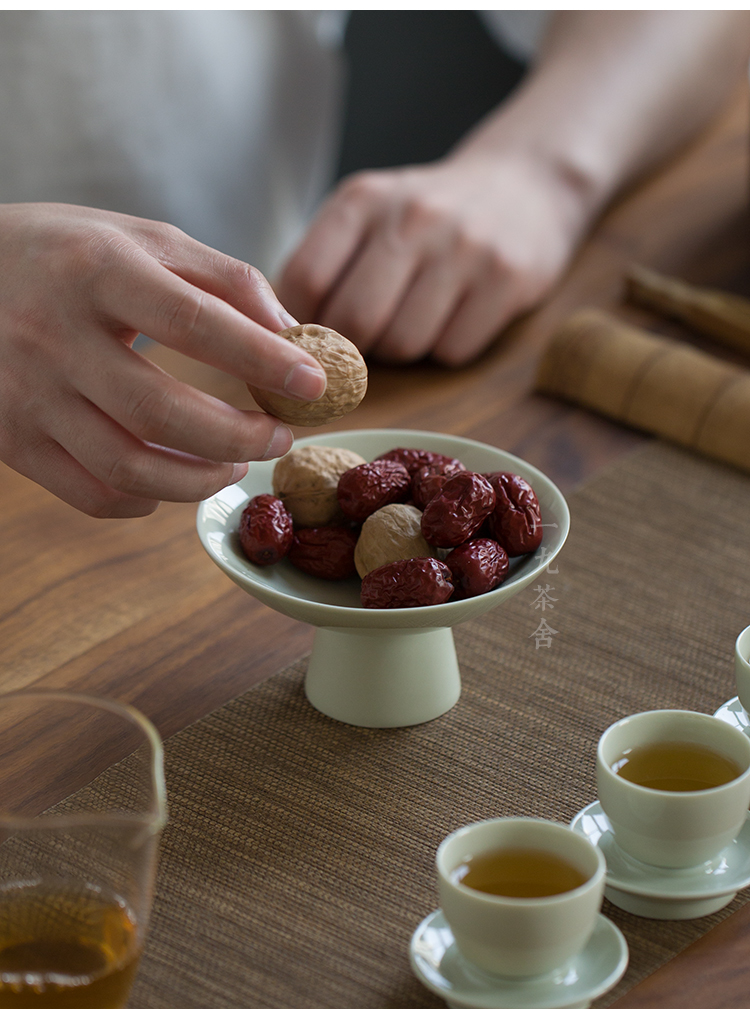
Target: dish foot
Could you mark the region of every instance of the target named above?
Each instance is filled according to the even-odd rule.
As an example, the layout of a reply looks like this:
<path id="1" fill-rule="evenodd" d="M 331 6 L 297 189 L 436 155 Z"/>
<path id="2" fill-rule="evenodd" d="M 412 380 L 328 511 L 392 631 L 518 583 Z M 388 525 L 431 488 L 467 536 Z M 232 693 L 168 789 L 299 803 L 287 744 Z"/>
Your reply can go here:
<path id="1" fill-rule="evenodd" d="M 339 721 L 356 726 L 378 728 L 401 727 L 427 722 L 449 711 L 460 698 L 461 683 L 452 630 L 448 628 L 434 628 L 374 630 L 322 627 L 317 629 L 305 681 L 305 691 L 309 701 L 317 710 Z"/>

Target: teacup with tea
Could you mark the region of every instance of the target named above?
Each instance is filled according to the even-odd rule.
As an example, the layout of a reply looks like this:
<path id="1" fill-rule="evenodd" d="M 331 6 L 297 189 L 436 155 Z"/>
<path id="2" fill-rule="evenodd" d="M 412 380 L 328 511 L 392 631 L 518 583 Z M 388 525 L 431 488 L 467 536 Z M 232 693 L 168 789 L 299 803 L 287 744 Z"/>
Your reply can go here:
<path id="1" fill-rule="evenodd" d="M 750 626 L 747 626 L 738 636 L 735 643 L 735 675 L 739 700 L 745 712 L 750 716 Z"/>
<path id="2" fill-rule="evenodd" d="M 458 948 L 467 961 L 484 970 L 508 978 L 524 978 L 550 973 L 583 950 L 597 923 L 604 890 L 606 863 L 600 850 L 565 825 L 539 819 L 516 817 L 486 820 L 463 827 L 442 840 L 436 856 L 441 907 Z"/>
<path id="3" fill-rule="evenodd" d="M 691 868 L 714 858 L 737 837 L 745 823 L 750 801 L 750 738 L 720 719 L 706 714 L 682 710 L 656 710 L 631 715 L 613 724 L 604 732 L 598 744 L 596 768 L 599 802 L 609 821 L 617 846 L 629 855 L 649 865 L 666 868 Z"/>

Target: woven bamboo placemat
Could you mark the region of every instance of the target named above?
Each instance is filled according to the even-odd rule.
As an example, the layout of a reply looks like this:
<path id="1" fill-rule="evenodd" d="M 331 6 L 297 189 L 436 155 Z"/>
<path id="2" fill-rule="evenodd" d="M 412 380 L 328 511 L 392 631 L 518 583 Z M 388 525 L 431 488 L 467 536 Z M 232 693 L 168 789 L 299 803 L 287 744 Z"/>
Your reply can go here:
<path id="1" fill-rule="evenodd" d="M 629 712 L 660 707 L 679 707 L 711 712 L 734 693 L 733 639 L 750 620 L 748 581 L 750 480 L 746 476 L 657 443 L 618 463 L 571 497 L 572 531 L 568 545 L 540 581 L 491 614 L 455 630 L 464 694 L 452 712 L 426 725 L 396 730 L 368 730 L 341 725 L 311 710 L 302 692 L 303 661 L 168 740 L 166 746 L 171 822 L 165 833 L 151 933 L 130 1005 L 134 1009 L 225 1009 L 248 1006 L 272 1009 L 434 1009 L 443 1004 L 411 976 L 407 955 L 410 933 L 437 904 L 433 867 L 435 848 L 446 833 L 467 822 L 499 815 L 532 815 L 566 821 L 594 798 L 595 741 L 606 726 Z M 661 922 L 637 918 L 606 904 L 604 910 L 624 931 L 631 949 L 631 967 L 616 990 L 596 1003 L 603 1008 L 739 906 L 742 896 L 717 915 L 690 922 Z M 538 634 L 543 619 L 551 633 Z"/>

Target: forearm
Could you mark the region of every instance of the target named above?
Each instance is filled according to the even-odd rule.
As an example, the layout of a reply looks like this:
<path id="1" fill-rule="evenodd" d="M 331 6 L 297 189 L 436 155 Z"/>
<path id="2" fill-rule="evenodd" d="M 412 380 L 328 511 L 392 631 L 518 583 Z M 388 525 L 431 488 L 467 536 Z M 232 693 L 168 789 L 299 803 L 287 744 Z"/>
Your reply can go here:
<path id="1" fill-rule="evenodd" d="M 667 155 L 711 119 L 741 78 L 750 55 L 750 11 L 562 11 L 554 15 L 536 65 L 519 91 L 466 137 L 451 155 L 452 159 L 504 155 L 511 149 L 558 173 L 582 203 L 586 216 L 593 216 L 620 186 Z"/>

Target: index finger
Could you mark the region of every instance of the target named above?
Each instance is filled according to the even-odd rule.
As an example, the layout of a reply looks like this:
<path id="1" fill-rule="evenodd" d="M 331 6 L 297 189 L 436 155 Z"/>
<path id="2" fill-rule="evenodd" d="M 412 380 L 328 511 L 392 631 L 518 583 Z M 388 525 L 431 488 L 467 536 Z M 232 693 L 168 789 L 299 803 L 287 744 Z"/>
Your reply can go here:
<path id="1" fill-rule="evenodd" d="M 214 295 L 264 327 L 276 332 L 298 324 L 285 309 L 278 299 L 271 285 L 261 271 L 245 262 L 235 259 L 199 242 L 177 228 L 157 222 L 138 220 L 136 234 L 140 245 L 155 259 L 169 270 L 197 288 Z"/>
<path id="2" fill-rule="evenodd" d="M 313 357 L 215 295 L 190 282 L 159 262 L 135 244 L 128 258 L 128 268 L 123 270 L 121 260 L 115 269 L 108 269 L 97 293 L 96 302 L 102 314 L 119 325 L 143 333 L 156 341 L 195 359 L 218 368 L 256 386 L 296 398 L 311 400 L 323 395 L 326 385 L 325 372 Z"/>

